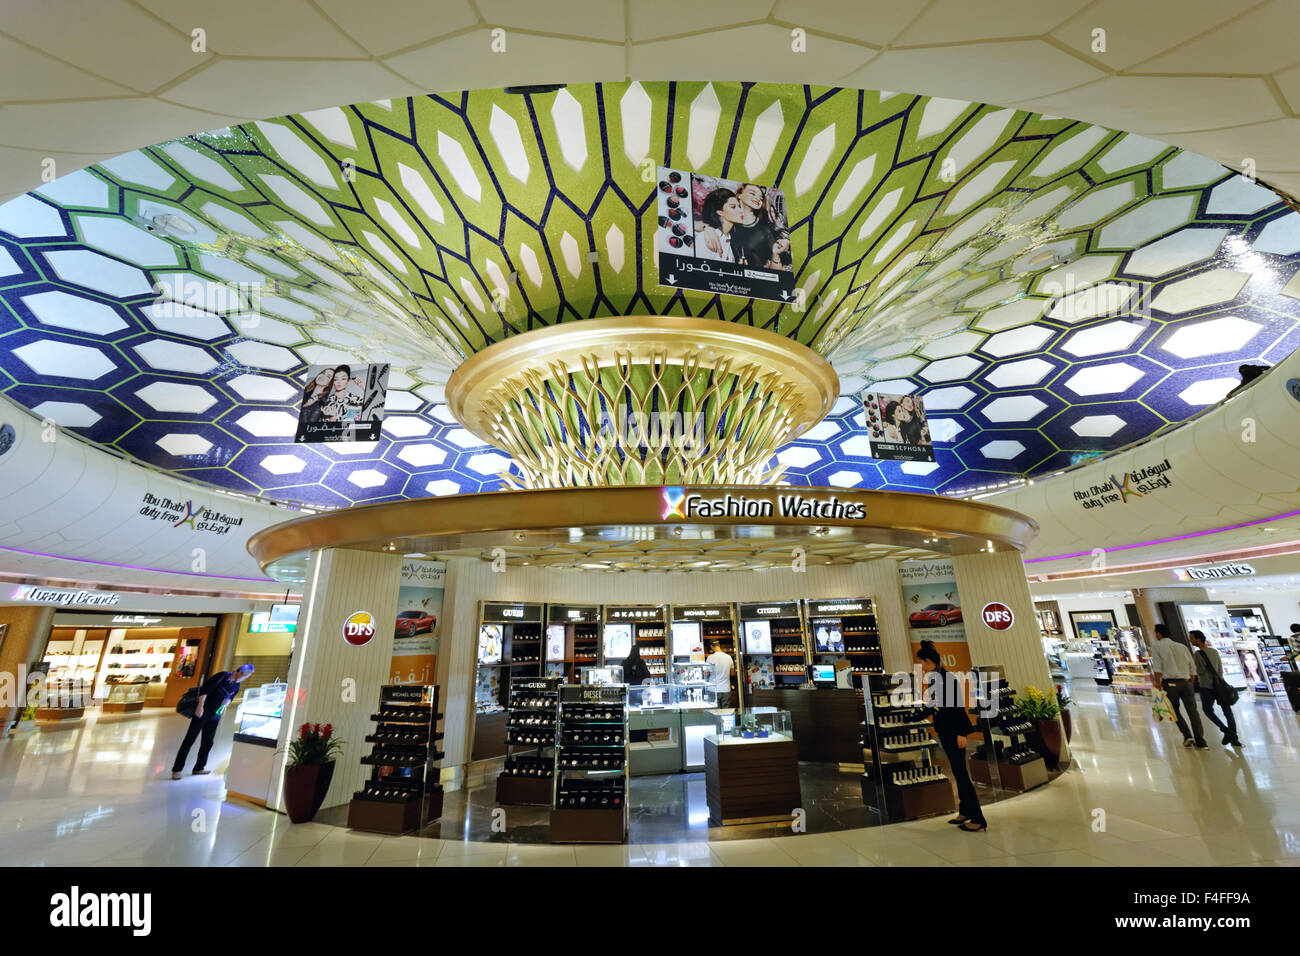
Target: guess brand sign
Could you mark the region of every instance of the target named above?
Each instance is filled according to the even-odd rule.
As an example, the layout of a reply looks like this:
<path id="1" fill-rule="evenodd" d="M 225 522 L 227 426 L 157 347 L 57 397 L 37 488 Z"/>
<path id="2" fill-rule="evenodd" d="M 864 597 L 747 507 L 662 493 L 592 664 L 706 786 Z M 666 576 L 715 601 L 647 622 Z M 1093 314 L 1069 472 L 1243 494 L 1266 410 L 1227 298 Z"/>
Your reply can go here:
<path id="1" fill-rule="evenodd" d="M 984 624 L 991 629 L 1000 631 L 1008 629 L 1014 624 L 1014 614 L 1004 603 L 992 602 L 985 605 L 982 610 L 981 615 Z"/>
<path id="2" fill-rule="evenodd" d="M 376 632 L 376 627 L 373 615 L 367 611 L 359 611 L 351 614 L 346 620 L 343 627 L 343 637 L 351 645 L 360 647 L 368 643 L 374 636 Z"/>

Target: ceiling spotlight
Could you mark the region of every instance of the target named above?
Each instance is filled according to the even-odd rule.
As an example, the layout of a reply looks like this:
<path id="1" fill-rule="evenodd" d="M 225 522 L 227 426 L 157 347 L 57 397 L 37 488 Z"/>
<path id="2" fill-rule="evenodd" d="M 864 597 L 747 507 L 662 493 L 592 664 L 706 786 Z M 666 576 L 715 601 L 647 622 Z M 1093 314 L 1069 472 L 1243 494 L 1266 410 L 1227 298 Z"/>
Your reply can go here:
<path id="1" fill-rule="evenodd" d="M 680 526 L 675 526 L 672 531 L 673 536 L 678 537 L 682 535 L 683 531 Z"/>
<path id="2" fill-rule="evenodd" d="M 829 534 L 830 528 L 823 526 L 819 526 L 810 530 L 810 534 L 817 536 L 824 536 Z"/>
<path id="3" fill-rule="evenodd" d="M 524 538 L 524 533 L 521 531 L 517 531 L 513 533 L 513 537 L 515 541 L 522 541 Z"/>

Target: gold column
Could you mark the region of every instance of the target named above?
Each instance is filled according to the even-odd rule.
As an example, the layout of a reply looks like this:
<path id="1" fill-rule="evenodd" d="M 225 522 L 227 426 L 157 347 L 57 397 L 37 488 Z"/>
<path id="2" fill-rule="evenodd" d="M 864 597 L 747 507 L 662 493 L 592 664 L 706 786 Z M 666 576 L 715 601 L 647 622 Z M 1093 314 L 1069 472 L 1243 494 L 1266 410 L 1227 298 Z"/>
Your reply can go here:
<path id="1" fill-rule="evenodd" d="M 50 634 L 55 608 L 43 606 L 1 606 L 0 611 L 0 627 L 8 626 L 0 645 L 0 673 L 12 674 L 18 699 L 16 705 L 25 702 L 27 690 L 25 680 L 19 683 L 20 672 L 24 674 L 30 666 L 43 658 Z M 0 733 L 4 730 L 20 708 L 16 706 L 0 706 Z"/>
<path id="2" fill-rule="evenodd" d="M 241 626 L 242 615 L 238 613 L 228 613 L 220 615 L 215 633 L 212 640 L 212 647 L 206 672 L 210 674 L 231 669 Z"/>

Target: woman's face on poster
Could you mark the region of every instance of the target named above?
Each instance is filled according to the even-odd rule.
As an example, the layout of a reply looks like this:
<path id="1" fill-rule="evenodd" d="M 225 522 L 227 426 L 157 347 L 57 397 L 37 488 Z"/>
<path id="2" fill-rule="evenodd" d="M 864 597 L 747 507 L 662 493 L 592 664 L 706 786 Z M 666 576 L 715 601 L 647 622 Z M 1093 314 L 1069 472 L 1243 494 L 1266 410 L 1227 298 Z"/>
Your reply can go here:
<path id="1" fill-rule="evenodd" d="M 315 377 L 314 382 L 315 386 L 319 388 L 323 388 L 328 386 L 334 374 L 334 369 L 324 369 Z"/>
<path id="2" fill-rule="evenodd" d="M 723 221 L 730 222 L 734 224 L 743 222 L 744 218 L 744 213 L 742 205 L 740 201 L 737 197 L 733 196 L 726 200 L 720 212 L 720 216 Z"/>
<path id="3" fill-rule="evenodd" d="M 761 188 L 753 184 L 747 184 L 740 191 L 738 195 L 743 203 L 754 210 L 758 210 L 762 208 L 764 204 L 764 196 Z"/>
<path id="4" fill-rule="evenodd" d="M 347 387 L 349 380 L 349 376 L 346 371 L 340 370 L 334 373 L 333 380 L 333 386 L 335 391 L 344 391 Z"/>

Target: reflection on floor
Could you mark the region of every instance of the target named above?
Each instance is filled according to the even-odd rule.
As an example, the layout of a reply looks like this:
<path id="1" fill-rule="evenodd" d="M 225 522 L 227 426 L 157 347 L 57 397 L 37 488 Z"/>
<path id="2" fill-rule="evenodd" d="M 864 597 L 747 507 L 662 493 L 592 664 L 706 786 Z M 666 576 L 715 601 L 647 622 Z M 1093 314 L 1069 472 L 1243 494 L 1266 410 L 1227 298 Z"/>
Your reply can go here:
<path id="1" fill-rule="evenodd" d="M 632 841 L 622 846 L 548 846 L 519 837 L 511 842 L 467 842 L 445 830 L 436 838 L 361 835 L 326 823 L 292 825 L 280 814 L 225 801 L 221 775 L 170 781 L 170 764 L 185 722 L 173 715 L 98 717 L 72 727 L 47 727 L 29 736 L 0 742 L 0 865 L 403 865 L 407 866 L 514 865 L 1151 865 L 1300 865 L 1300 723 L 1285 703 L 1244 701 L 1235 709 L 1245 747 L 1239 752 L 1220 747 L 1215 735 L 1207 752 L 1182 749 L 1175 727 L 1152 723 L 1148 703 L 1077 681 L 1073 756 L 1077 767 L 1053 783 L 990 808 L 988 833 L 960 834 L 939 819 L 793 836 L 659 842 L 659 817 L 639 821 Z M 670 794 L 659 803 L 685 808 L 689 823 L 702 826 L 690 778 L 657 778 Z M 209 765 L 222 770 L 229 753 L 228 729 Z M 834 816 L 839 797 L 827 790 L 826 820 Z"/>

